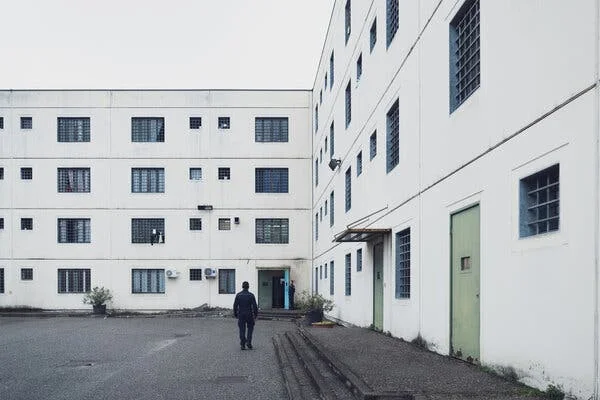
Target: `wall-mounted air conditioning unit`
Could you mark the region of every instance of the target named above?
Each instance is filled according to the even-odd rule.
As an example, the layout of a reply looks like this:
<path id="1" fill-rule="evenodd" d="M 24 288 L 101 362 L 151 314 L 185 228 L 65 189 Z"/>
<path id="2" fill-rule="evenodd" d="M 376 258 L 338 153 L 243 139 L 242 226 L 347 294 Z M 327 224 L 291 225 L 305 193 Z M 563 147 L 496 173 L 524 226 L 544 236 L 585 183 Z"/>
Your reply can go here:
<path id="1" fill-rule="evenodd" d="M 173 269 L 168 269 L 165 272 L 165 276 L 166 274 L 167 278 L 176 278 L 179 276 L 179 272 L 177 270 Z"/>
<path id="2" fill-rule="evenodd" d="M 217 276 L 217 270 L 214 268 L 205 268 L 204 272 L 205 278 L 216 278 Z"/>

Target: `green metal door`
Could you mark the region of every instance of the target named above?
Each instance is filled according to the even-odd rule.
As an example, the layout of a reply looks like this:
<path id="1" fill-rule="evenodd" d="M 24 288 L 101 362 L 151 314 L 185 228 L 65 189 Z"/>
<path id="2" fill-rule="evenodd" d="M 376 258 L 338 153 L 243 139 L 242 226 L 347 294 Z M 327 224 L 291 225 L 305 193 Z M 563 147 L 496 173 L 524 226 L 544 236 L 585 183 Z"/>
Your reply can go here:
<path id="1" fill-rule="evenodd" d="M 383 243 L 377 243 L 373 249 L 373 327 L 378 330 L 383 330 Z"/>
<path id="2" fill-rule="evenodd" d="M 480 354 L 480 210 L 479 206 L 474 206 L 451 216 L 451 351 L 454 356 L 470 362 L 479 362 Z"/>

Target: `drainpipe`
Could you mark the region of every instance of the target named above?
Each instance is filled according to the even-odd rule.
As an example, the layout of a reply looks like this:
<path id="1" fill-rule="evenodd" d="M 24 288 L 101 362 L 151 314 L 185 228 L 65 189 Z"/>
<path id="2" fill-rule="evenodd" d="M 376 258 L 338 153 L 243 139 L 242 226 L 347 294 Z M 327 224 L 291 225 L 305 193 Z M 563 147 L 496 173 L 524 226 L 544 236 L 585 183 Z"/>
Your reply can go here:
<path id="1" fill-rule="evenodd" d="M 600 89 L 599 85 L 600 81 L 600 0 L 596 0 L 595 5 L 595 45 L 594 54 L 595 72 L 594 119 L 595 152 L 594 157 L 595 182 L 594 187 L 594 282 L 593 288 L 594 310 L 594 378 L 593 399 L 600 400 L 599 367 L 599 336 L 600 332 L 599 321 L 599 262 L 600 230 L 600 213 L 599 209 L 600 205 Z"/>

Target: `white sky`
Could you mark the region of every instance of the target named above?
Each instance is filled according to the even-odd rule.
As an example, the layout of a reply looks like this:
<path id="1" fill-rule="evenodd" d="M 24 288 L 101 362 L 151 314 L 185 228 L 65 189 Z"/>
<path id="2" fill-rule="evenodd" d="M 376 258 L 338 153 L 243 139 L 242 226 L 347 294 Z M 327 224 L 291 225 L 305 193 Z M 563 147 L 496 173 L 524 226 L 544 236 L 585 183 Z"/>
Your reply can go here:
<path id="1" fill-rule="evenodd" d="M 0 0 L 0 55 L 0 89 L 155 88 L 312 88 L 313 82 L 334 0 L 4 0 Z"/>

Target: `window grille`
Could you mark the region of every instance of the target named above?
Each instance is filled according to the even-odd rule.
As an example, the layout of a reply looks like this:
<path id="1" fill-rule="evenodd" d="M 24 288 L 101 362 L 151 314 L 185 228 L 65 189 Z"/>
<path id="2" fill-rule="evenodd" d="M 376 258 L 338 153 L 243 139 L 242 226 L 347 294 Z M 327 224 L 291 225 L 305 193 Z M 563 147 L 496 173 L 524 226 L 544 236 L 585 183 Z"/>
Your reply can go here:
<path id="1" fill-rule="evenodd" d="M 328 210 L 328 200 L 325 200 L 324 209 L 324 215 L 327 216 Z"/>
<path id="2" fill-rule="evenodd" d="M 330 126 L 330 137 L 329 141 L 330 153 L 330 157 L 333 157 L 335 148 L 334 145 L 334 122 L 332 122 Z"/>
<path id="3" fill-rule="evenodd" d="M 190 218 L 189 221 L 189 229 L 195 231 L 203 230 L 202 229 L 202 219 L 200 218 Z"/>
<path id="4" fill-rule="evenodd" d="M 0 167 L 0 180 L 3 180 L 4 178 L 4 167 Z"/>
<path id="5" fill-rule="evenodd" d="M 318 130 L 319 124 L 319 112 L 318 105 L 316 105 L 315 108 L 315 134 Z"/>
<path id="6" fill-rule="evenodd" d="M 235 294 L 235 287 L 236 289 L 235 280 L 235 269 L 219 269 L 219 294 Z"/>
<path id="7" fill-rule="evenodd" d="M 363 271 L 362 270 L 362 249 L 358 249 L 356 255 L 356 268 L 357 272 Z"/>
<path id="8" fill-rule="evenodd" d="M 334 261 L 331 261 L 330 264 L 330 271 L 329 275 L 330 287 L 330 295 L 334 295 Z"/>
<path id="9" fill-rule="evenodd" d="M 132 193 L 165 193 L 165 181 L 164 168 L 131 168 L 131 189 Z"/>
<path id="10" fill-rule="evenodd" d="M 410 262 L 410 227 L 400 232 L 396 233 L 396 269 L 395 273 L 396 277 L 395 294 L 395 298 L 410 298 L 410 277 L 411 273 Z"/>
<path id="11" fill-rule="evenodd" d="M 5 285 L 4 272 L 4 268 L 0 268 L 0 293 L 5 293 Z"/>
<path id="12" fill-rule="evenodd" d="M 165 293 L 165 269 L 132 269 L 132 293 Z"/>
<path id="13" fill-rule="evenodd" d="M 377 152 L 377 133 L 376 131 L 372 133 L 370 137 L 370 160 L 371 160 L 376 156 Z"/>
<path id="14" fill-rule="evenodd" d="M 319 237 L 319 215 L 317 212 L 315 215 L 315 241 L 318 241 Z"/>
<path id="15" fill-rule="evenodd" d="M 288 193 L 289 187 L 289 173 L 288 168 L 255 168 L 255 193 Z"/>
<path id="16" fill-rule="evenodd" d="M 274 218 L 262 219 L 260 218 L 255 220 L 255 239 L 257 244 L 289 244 L 289 219 L 285 218 Z"/>
<path id="17" fill-rule="evenodd" d="M 377 19 L 375 18 L 371 26 L 370 31 L 370 52 L 372 52 L 376 44 L 377 38 Z"/>
<path id="18" fill-rule="evenodd" d="M 362 68 L 362 52 L 357 59 L 356 68 L 356 75 L 357 83 L 360 81 L 362 74 L 363 69 Z"/>
<path id="19" fill-rule="evenodd" d="M 192 180 L 201 180 L 202 178 L 202 168 L 198 168 L 194 167 L 196 168 L 189 168 L 189 179 Z"/>
<path id="20" fill-rule="evenodd" d="M 57 189 L 59 193 L 90 193 L 90 168 L 57 168 Z"/>
<path id="21" fill-rule="evenodd" d="M 189 272 L 189 280 L 192 281 L 198 281 L 202 280 L 202 270 L 201 268 L 197 268 L 195 269 L 190 269 Z"/>
<path id="22" fill-rule="evenodd" d="M 218 223 L 218 229 L 221 230 L 231 230 L 231 219 L 229 218 L 219 218 Z"/>
<path id="23" fill-rule="evenodd" d="M 255 142 L 288 142 L 289 119 L 286 117 L 255 117 Z"/>
<path id="24" fill-rule="evenodd" d="M 349 81 L 346 87 L 345 94 L 345 116 L 346 128 L 348 128 L 349 124 L 350 124 L 352 115 L 351 113 L 352 109 L 351 104 L 351 81 Z"/>
<path id="25" fill-rule="evenodd" d="M 389 47 L 391 43 L 394 38 L 399 26 L 399 0 L 387 0 L 386 15 L 386 20 L 387 32 L 386 36 L 387 40 L 387 47 Z"/>
<path id="26" fill-rule="evenodd" d="M 164 142 L 164 137 L 165 129 L 163 117 L 132 117 L 131 124 L 132 122 L 132 142 Z"/>
<path id="27" fill-rule="evenodd" d="M 334 224 L 334 193 L 333 190 L 330 194 L 330 199 L 329 203 L 330 209 L 330 226 L 331 228 Z"/>
<path id="28" fill-rule="evenodd" d="M 330 89 L 332 89 L 334 82 L 334 52 L 332 51 L 330 58 Z"/>
<path id="29" fill-rule="evenodd" d="M 549 232 L 556 231 L 559 229 L 559 209 L 560 203 L 559 180 L 559 163 L 520 180 L 520 237 L 527 237 Z"/>
<path id="30" fill-rule="evenodd" d="M 21 280 L 33 280 L 33 268 L 21 268 Z"/>
<path id="31" fill-rule="evenodd" d="M 348 212 L 351 208 L 351 199 L 352 201 L 351 192 L 351 167 L 350 167 L 346 170 L 345 177 L 345 211 Z"/>
<path id="32" fill-rule="evenodd" d="M 323 212 L 323 207 L 321 206 L 319 210 L 319 221 L 322 222 Z"/>
<path id="33" fill-rule="evenodd" d="M 362 172 L 362 151 L 358 153 L 356 157 L 357 171 L 357 176 L 360 176 Z"/>
<path id="34" fill-rule="evenodd" d="M 328 85 L 328 77 L 327 73 L 325 73 L 324 80 L 324 89 L 326 89 Z"/>
<path id="35" fill-rule="evenodd" d="M 0 129 L 4 129 L 4 117 L 0 117 Z"/>
<path id="36" fill-rule="evenodd" d="M 221 180 L 230 180 L 230 168 L 228 167 L 221 167 L 219 168 L 218 169 L 218 179 Z"/>
<path id="37" fill-rule="evenodd" d="M 21 117 L 20 120 L 20 128 L 23 129 L 32 129 L 32 117 Z"/>
<path id="38" fill-rule="evenodd" d="M 315 173 L 315 186 L 318 186 L 319 182 L 319 162 L 318 157 L 315 161 L 315 165 L 314 169 Z"/>
<path id="39" fill-rule="evenodd" d="M 165 226 L 165 222 L 164 218 L 132 218 L 131 222 L 132 230 L 132 243 L 152 243 L 150 244 L 158 243 L 158 236 L 161 235 L 164 242 Z M 153 235 L 153 230 L 156 230 L 156 235 Z"/>
<path id="40" fill-rule="evenodd" d="M 450 35 L 450 112 L 452 112 L 460 106 L 480 85 L 480 23 L 479 0 L 467 0 L 459 10 L 449 25 Z"/>
<path id="41" fill-rule="evenodd" d="M 2 218 L 4 217 L 0 218 L 0 230 L 3 230 L 4 228 L 4 218 Z"/>
<path id="42" fill-rule="evenodd" d="M 314 284 L 315 291 L 318 295 L 319 291 L 319 272 L 318 267 L 315 267 L 315 286 Z"/>
<path id="43" fill-rule="evenodd" d="M 58 239 L 58 243 L 91 243 L 91 228 L 90 230 L 91 220 L 88 218 L 80 218 L 76 219 L 70 218 L 59 218 L 57 223 Z"/>
<path id="44" fill-rule="evenodd" d="M 347 0 L 346 2 L 345 9 L 345 43 L 346 45 L 348 41 L 351 33 L 351 0 Z"/>
<path id="45" fill-rule="evenodd" d="M 399 101 L 397 100 L 387 113 L 387 171 L 388 173 L 394 169 L 399 163 Z"/>
<path id="46" fill-rule="evenodd" d="M 57 122 L 57 142 L 90 142 L 90 117 L 58 117 Z"/>
<path id="47" fill-rule="evenodd" d="M 323 279 L 323 265 L 320 265 L 319 268 L 319 279 Z"/>
<path id="48" fill-rule="evenodd" d="M 319 97 L 319 104 L 322 104 L 323 100 L 323 94 L 322 90 L 320 90 Z"/>
<path id="49" fill-rule="evenodd" d="M 351 293 L 351 254 L 349 253 L 345 255 L 345 295 L 350 297 Z"/>
<path id="50" fill-rule="evenodd" d="M 200 129 L 202 125 L 202 118 L 200 117 L 190 117 L 189 120 L 189 128 L 192 129 Z"/>
<path id="51" fill-rule="evenodd" d="M 326 135 L 325 139 L 324 150 L 325 148 L 325 153 L 327 153 L 328 149 L 328 138 Z"/>
<path id="52" fill-rule="evenodd" d="M 32 180 L 32 168 L 30 167 L 24 167 L 20 169 L 21 180 Z"/>
<path id="53" fill-rule="evenodd" d="M 91 269 L 58 269 L 58 293 L 84 293 L 90 291 L 91 281 Z"/>
<path id="54" fill-rule="evenodd" d="M 221 129 L 230 129 L 230 117 L 218 117 L 218 128 Z"/>
<path id="55" fill-rule="evenodd" d="M 21 218 L 21 230 L 33 230 L 33 219 L 31 218 Z"/>

